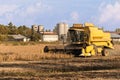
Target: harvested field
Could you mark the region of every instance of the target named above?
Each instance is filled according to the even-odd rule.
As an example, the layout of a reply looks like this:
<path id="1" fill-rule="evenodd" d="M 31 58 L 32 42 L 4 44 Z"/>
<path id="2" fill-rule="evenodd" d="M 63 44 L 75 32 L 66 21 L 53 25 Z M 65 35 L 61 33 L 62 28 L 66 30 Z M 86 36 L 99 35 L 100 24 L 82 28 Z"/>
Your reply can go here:
<path id="1" fill-rule="evenodd" d="M 16 46 L 10 45 L 5 46 L 7 45 L 0 45 L 0 60 L 1 62 L 6 61 L 4 62 L 9 61 L 35 61 L 38 60 L 36 61 L 43 59 L 49 59 L 53 58 L 51 59 L 62 58 L 71 58 L 72 56 L 73 55 L 61 54 L 57 54 L 49 53 L 45 54 L 43 51 L 44 46 L 46 45 L 42 44 L 38 44 L 36 45 L 23 45 L 25 46 L 20 45 Z"/>
<path id="2" fill-rule="evenodd" d="M 40 80 L 57 80 L 55 79 L 62 80 L 119 80 L 120 78 L 120 45 L 115 45 L 115 50 L 111 53 L 115 55 L 114 56 L 102 57 L 103 56 L 95 57 L 88 57 L 84 58 L 78 57 L 74 57 L 70 55 L 60 54 L 44 54 L 41 49 L 43 49 L 44 45 L 45 44 L 40 44 L 36 45 L 16 46 L 6 45 L 8 46 L 2 45 L 0 47 L 0 53 L 1 58 L 0 69 L 0 80 Z M 6 57 L 6 59 L 3 59 L 3 57 Z M 15 57 L 12 59 L 10 58 Z"/>

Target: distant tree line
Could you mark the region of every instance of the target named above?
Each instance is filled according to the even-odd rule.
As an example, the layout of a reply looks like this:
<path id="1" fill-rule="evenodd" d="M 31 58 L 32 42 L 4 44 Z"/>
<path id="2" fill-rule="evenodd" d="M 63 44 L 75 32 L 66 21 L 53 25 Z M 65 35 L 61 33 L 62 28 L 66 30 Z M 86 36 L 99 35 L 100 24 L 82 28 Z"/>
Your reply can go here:
<path id="1" fill-rule="evenodd" d="M 20 34 L 29 38 L 31 38 L 32 41 L 39 41 L 41 39 L 41 35 L 40 34 L 36 32 L 31 30 L 31 28 L 30 28 L 25 25 L 20 26 L 16 26 L 11 22 L 9 22 L 8 25 L 6 25 L 0 24 L 0 41 L 3 41 L 8 40 L 9 36 L 7 35 L 13 35 L 17 34 L 15 35 Z M 115 31 L 115 32 L 120 33 L 120 28 L 117 28 Z M 52 30 L 46 30 L 46 32 L 50 32 Z M 53 29 L 53 31 L 54 31 L 54 30 Z"/>
<path id="2" fill-rule="evenodd" d="M 28 27 L 24 25 L 20 26 L 16 27 L 18 26 L 15 26 L 11 21 L 8 25 L 4 25 L 0 24 L 0 41 L 4 41 L 8 39 L 9 38 L 8 35 L 13 35 L 17 34 L 15 35 L 19 34 L 23 35 L 29 38 L 31 38 L 31 40 L 36 41 L 40 39 L 41 38 L 39 34 L 36 32 L 35 31 L 33 35 L 31 28 Z"/>

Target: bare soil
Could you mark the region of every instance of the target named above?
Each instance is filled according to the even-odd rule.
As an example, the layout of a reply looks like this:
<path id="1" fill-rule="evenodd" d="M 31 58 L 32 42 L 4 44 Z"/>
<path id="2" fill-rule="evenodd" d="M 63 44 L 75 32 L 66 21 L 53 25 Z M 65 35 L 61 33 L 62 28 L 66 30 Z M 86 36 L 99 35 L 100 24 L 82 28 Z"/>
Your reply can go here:
<path id="1" fill-rule="evenodd" d="M 116 48 L 115 51 L 112 51 L 112 54 L 116 54 L 114 56 L 102 57 L 104 56 L 94 57 L 74 57 L 59 59 L 60 58 L 48 59 L 42 59 L 38 61 L 20 61 L 4 62 L 0 62 L 0 80 L 57 80 L 55 79 L 60 80 L 120 80 L 120 49 L 119 51 L 120 45 L 116 45 L 115 48 Z"/>

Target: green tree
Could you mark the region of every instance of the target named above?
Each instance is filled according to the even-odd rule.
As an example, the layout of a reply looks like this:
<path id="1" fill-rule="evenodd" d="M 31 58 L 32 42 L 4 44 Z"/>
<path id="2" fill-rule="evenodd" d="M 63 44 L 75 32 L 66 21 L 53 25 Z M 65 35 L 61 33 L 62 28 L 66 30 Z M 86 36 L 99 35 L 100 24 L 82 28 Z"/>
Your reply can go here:
<path id="1" fill-rule="evenodd" d="M 41 35 L 40 34 L 36 32 L 31 30 L 31 29 L 24 25 L 23 26 L 19 26 L 17 30 L 18 30 L 18 34 L 21 34 L 27 37 L 30 37 L 32 41 L 39 41 L 41 39 Z"/>
<path id="2" fill-rule="evenodd" d="M 9 34 L 17 34 L 17 27 L 14 25 L 13 24 L 11 21 L 8 25 L 8 30 L 9 28 L 8 33 Z"/>
<path id="3" fill-rule="evenodd" d="M 1 35 L 0 33 L 0 41 L 5 41 L 9 38 L 8 37 L 7 35 Z"/>
<path id="4" fill-rule="evenodd" d="M 21 34 L 27 37 L 30 37 L 32 33 L 31 29 L 27 27 L 24 25 L 23 26 L 19 26 L 17 30 L 18 34 Z"/>
<path id="5" fill-rule="evenodd" d="M 5 26 L 0 24 L 0 34 L 8 34 L 8 28 Z"/>
<path id="6" fill-rule="evenodd" d="M 35 32 L 33 34 L 32 32 L 31 40 L 34 41 L 39 41 L 41 39 L 41 35 L 39 33 Z"/>

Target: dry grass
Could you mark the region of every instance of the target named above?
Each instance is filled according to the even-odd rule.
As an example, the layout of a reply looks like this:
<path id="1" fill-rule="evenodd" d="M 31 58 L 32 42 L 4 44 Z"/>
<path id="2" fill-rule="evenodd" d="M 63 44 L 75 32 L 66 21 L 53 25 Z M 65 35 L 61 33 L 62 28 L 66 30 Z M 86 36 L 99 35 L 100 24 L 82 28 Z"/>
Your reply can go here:
<path id="1" fill-rule="evenodd" d="M 33 61 L 44 59 L 51 59 L 66 58 L 71 58 L 72 56 L 73 55 L 62 54 L 58 54 L 48 53 L 44 53 L 43 51 L 43 47 L 46 45 L 42 44 L 38 44 L 34 45 L 23 45 L 25 46 L 19 45 L 15 46 L 11 45 L 0 45 L 0 61 L 14 61 L 19 60 L 19 61 L 21 60 L 30 61 L 28 60 Z"/>
<path id="2" fill-rule="evenodd" d="M 54 59 L 49 60 L 33 61 L 24 61 L 18 62 L 20 61 L 14 62 L 1 62 L 0 67 L 0 77 L 2 80 L 5 79 L 19 80 L 57 80 L 55 79 L 62 80 L 119 80 L 120 78 L 120 64 L 119 59 L 120 61 L 120 56 L 115 56 L 111 58 L 109 57 L 97 57 L 81 58 L 77 57 L 79 58 L 63 59 L 58 59 L 54 60 Z"/>
<path id="3" fill-rule="evenodd" d="M 43 53 L 43 46 L 44 48 L 45 44 L 25 45 L 8 45 L 10 44 L 5 45 L 1 44 L 0 47 L 0 62 L 1 60 L 0 67 L 0 80 L 40 80 L 57 80 L 55 79 L 62 80 L 119 80 L 120 78 L 120 49 L 120 45 L 115 45 L 115 50 L 111 53 L 115 55 L 114 56 L 108 57 L 98 56 L 100 57 L 90 57 L 84 58 L 78 57 L 74 57 L 70 55 L 64 54 Z"/>
<path id="4" fill-rule="evenodd" d="M 113 53 L 116 53 L 117 56 L 117 54 L 120 55 L 120 43 L 119 45 L 115 45 L 114 48 L 115 48 Z"/>
<path id="5" fill-rule="evenodd" d="M 59 59 L 66 58 L 70 58 L 74 57 L 71 55 L 63 54 L 45 53 L 44 54 L 43 49 L 45 45 L 46 44 L 41 44 L 27 45 L 13 45 L 9 44 L 5 45 L 6 44 L 1 44 L 0 47 L 0 59 L 1 63 L 3 61 L 22 61 L 20 60 L 25 61 L 37 61 L 43 59 L 57 59 L 61 58 Z M 111 51 L 111 54 L 116 56 L 120 55 L 120 48 L 119 50 L 120 45 L 115 45 L 115 47 L 114 45 L 115 49 Z"/>

